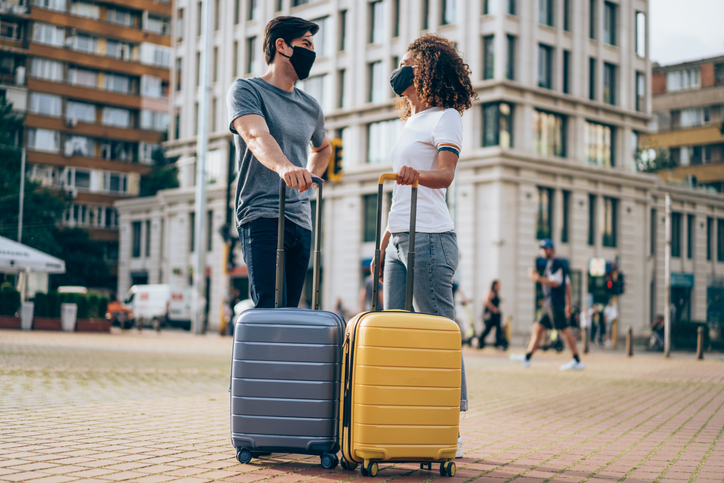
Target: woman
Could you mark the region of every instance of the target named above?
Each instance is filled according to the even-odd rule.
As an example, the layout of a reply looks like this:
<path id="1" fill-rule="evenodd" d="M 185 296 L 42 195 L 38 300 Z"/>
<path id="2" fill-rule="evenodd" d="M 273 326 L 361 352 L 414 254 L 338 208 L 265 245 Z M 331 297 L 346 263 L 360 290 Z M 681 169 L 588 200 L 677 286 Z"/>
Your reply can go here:
<path id="1" fill-rule="evenodd" d="M 491 285 L 491 289 L 487 295 L 484 303 L 483 318 L 485 325 L 485 329 L 481 335 L 479 341 L 479 348 L 482 349 L 485 347 L 485 340 L 494 327 L 496 329 L 495 342 L 495 347 L 500 348 L 503 350 L 507 349 L 508 343 L 502 330 L 501 323 L 500 300 L 499 294 L 500 284 L 498 280 L 494 280 Z"/>
<path id="2" fill-rule="evenodd" d="M 385 254 L 380 272 L 384 285 L 385 310 L 405 309 L 407 257 L 409 234 L 411 189 L 408 185 L 419 182 L 416 229 L 416 252 L 413 303 L 416 312 L 445 316 L 454 321 L 453 276 L 457 268 L 459 256 L 454 226 L 446 204 L 446 190 L 453 181 L 462 142 L 462 114 L 477 97 L 470 80 L 470 69 L 457 52 L 452 42 L 438 35 L 427 34 L 410 44 L 399 68 L 393 72 L 390 81 L 393 89 L 400 97 L 396 101 L 400 117 L 406 123 L 391 154 L 393 169 L 398 175 L 387 225 L 380 247 Z M 467 411 L 467 390 L 463 363 L 462 370 L 460 411 Z M 462 441 L 459 436 L 457 457 L 462 457 Z"/>

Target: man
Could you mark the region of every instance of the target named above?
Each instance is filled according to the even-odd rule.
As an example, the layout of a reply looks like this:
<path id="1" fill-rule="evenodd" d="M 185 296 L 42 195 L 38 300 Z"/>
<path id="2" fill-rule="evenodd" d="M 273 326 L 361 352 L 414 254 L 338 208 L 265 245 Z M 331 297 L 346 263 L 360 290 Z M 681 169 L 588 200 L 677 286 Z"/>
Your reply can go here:
<path id="1" fill-rule="evenodd" d="M 555 329 L 562 335 L 573 355 L 573 359 L 559 368 L 563 370 L 581 370 L 585 367 L 579 356 L 576 346 L 576 342 L 568 321 L 572 309 L 567 291 L 567 267 L 563 261 L 555 257 L 555 251 L 553 242 L 547 239 L 540 243 L 541 256 L 547 261 L 542 277 L 535 269 L 530 269 L 529 274 L 530 278 L 537 283 L 541 284 L 544 300 L 544 304 L 536 321 L 533 326 L 533 334 L 526 354 L 511 354 L 510 358 L 521 362 L 524 367 L 529 367 L 531 358 L 534 352 L 538 347 L 543 338 L 546 329 Z"/>
<path id="2" fill-rule="evenodd" d="M 297 17 L 276 17 L 265 27 L 263 48 L 268 70 L 262 77 L 236 80 L 229 89 L 227 99 L 231 131 L 234 135 L 239 175 L 236 192 L 236 214 L 243 255 L 248 270 L 251 296 L 256 307 L 274 307 L 275 293 L 275 274 L 280 176 L 286 182 L 285 249 L 286 254 L 283 307 L 297 307 L 300 299 L 310 257 L 312 224 L 310 206 L 312 175 L 321 176 L 326 169 L 331 153 L 331 146 L 326 136 L 322 109 L 314 98 L 294 87 L 295 81 L 307 78 L 315 58 L 313 36 L 319 29 L 318 25 Z M 311 146 L 311 155 L 306 154 Z"/>
<path id="3" fill-rule="evenodd" d="M 604 316 L 605 324 L 606 336 L 605 347 L 611 347 L 613 342 L 613 323 L 619 316 L 618 312 L 614 298 L 610 298 L 609 302 L 604 310 Z"/>

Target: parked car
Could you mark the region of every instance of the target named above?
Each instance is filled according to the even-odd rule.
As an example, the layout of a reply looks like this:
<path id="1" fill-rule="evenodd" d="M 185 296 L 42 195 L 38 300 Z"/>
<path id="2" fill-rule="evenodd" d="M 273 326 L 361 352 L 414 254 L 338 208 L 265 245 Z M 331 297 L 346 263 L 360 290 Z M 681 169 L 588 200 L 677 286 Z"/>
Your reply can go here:
<path id="1" fill-rule="evenodd" d="M 123 306 L 130 310 L 130 316 L 133 323 L 139 329 L 145 326 L 149 326 L 159 331 L 163 326 L 175 326 L 190 329 L 193 311 L 193 303 L 192 292 L 191 288 L 175 288 L 167 284 L 151 284 L 147 285 L 135 285 L 130 288 L 123 300 Z"/>
<path id="2" fill-rule="evenodd" d="M 123 303 L 119 301 L 112 301 L 114 302 L 109 302 L 106 315 L 106 318 L 110 320 L 113 325 L 119 325 L 122 329 L 131 328 L 133 323 L 132 316 L 132 312 L 130 308 L 123 305 Z"/>

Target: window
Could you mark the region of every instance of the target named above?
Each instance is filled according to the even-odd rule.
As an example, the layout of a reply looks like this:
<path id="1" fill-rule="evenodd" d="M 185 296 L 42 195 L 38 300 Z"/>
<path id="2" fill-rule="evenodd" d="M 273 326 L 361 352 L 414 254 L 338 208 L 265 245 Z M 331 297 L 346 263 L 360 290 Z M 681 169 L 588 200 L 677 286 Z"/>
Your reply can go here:
<path id="1" fill-rule="evenodd" d="M 548 239 L 552 238 L 552 206 L 553 190 L 549 188 L 538 187 L 537 202 L 538 200 L 536 224 L 536 239 L 539 240 Z"/>
<path id="2" fill-rule="evenodd" d="M 177 41 L 179 42 L 183 41 L 184 37 L 184 9 L 182 8 L 178 10 L 176 25 L 176 29 Z"/>
<path id="3" fill-rule="evenodd" d="M 589 39 L 596 39 L 596 15 L 597 5 L 596 0 L 590 0 L 589 19 Z"/>
<path id="4" fill-rule="evenodd" d="M 34 24 L 33 37 L 34 41 L 45 44 L 60 47 L 64 47 L 65 37 L 65 28 L 37 22 Z"/>
<path id="5" fill-rule="evenodd" d="M 239 61 L 238 63 L 239 51 L 239 42 L 234 40 L 233 44 L 232 65 L 232 74 L 234 77 L 238 77 L 239 73 L 238 74 L 238 69 Z"/>
<path id="6" fill-rule="evenodd" d="M 90 189 L 91 179 L 91 175 L 90 171 L 86 170 L 81 170 L 76 168 L 74 174 L 74 182 L 73 186 L 76 188 L 86 189 Z"/>
<path id="7" fill-rule="evenodd" d="M 145 23 L 145 30 L 159 35 L 166 35 L 168 32 L 168 24 L 166 20 L 152 16 L 148 16 L 147 20 Z"/>
<path id="8" fill-rule="evenodd" d="M 515 69 L 516 47 L 516 38 L 511 35 L 507 35 L 507 65 L 506 78 L 509 80 L 515 80 Z"/>
<path id="9" fill-rule="evenodd" d="M 247 0 L 248 2 L 248 13 L 247 20 L 257 20 L 259 17 L 259 1 L 257 0 Z"/>
<path id="10" fill-rule="evenodd" d="M 89 157 L 95 157 L 95 144 L 93 140 L 85 136 L 67 135 L 66 134 L 64 150 L 64 155 L 68 157 L 76 156 Z"/>
<path id="11" fill-rule="evenodd" d="M 210 252 L 213 250 L 213 211 L 209 210 L 207 214 L 207 251 Z"/>
<path id="12" fill-rule="evenodd" d="M 181 115 L 180 108 L 175 108 L 174 115 L 174 135 L 173 139 L 178 140 L 180 137 L 181 119 Z"/>
<path id="13" fill-rule="evenodd" d="M 46 116 L 60 117 L 61 113 L 61 97 L 56 95 L 31 92 L 30 95 L 29 112 Z"/>
<path id="14" fill-rule="evenodd" d="M 563 93 L 568 94 L 570 93 L 570 51 L 564 49 L 562 63 L 563 61 L 562 74 L 562 89 Z"/>
<path id="15" fill-rule="evenodd" d="M 724 63 L 720 63 L 722 64 L 716 64 L 715 67 L 715 82 L 714 80 L 715 85 L 720 85 L 724 84 Z M 722 112 L 722 117 L 724 117 L 724 106 Z"/>
<path id="16" fill-rule="evenodd" d="M 724 219 L 717 219 L 717 262 L 724 262 Z"/>
<path id="17" fill-rule="evenodd" d="M 640 57 L 646 57 L 646 14 L 642 12 L 636 12 L 636 33 L 635 48 L 636 54 Z"/>
<path id="18" fill-rule="evenodd" d="M 160 149 L 161 149 L 161 146 L 156 144 L 152 144 L 144 142 L 140 142 L 138 151 L 139 153 L 138 158 L 139 162 L 146 164 L 153 164 L 154 160 L 153 159 L 154 153 Z"/>
<path id="19" fill-rule="evenodd" d="M 122 60 L 131 60 L 132 56 L 132 48 L 130 44 L 122 43 L 115 41 L 111 40 L 107 40 L 106 45 L 106 56 L 111 57 Z"/>
<path id="20" fill-rule="evenodd" d="M 616 199 L 608 197 L 603 197 L 603 214 L 602 237 L 602 245 L 605 247 L 611 247 L 615 248 L 617 245 L 617 214 L 618 202 Z"/>
<path id="21" fill-rule="evenodd" d="M 537 153 L 544 156 L 553 156 L 566 157 L 566 124 L 567 118 L 562 115 L 537 110 L 533 110 L 533 119 L 535 143 Z"/>
<path id="22" fill-rule="evenodd" d="M 66 11 L 66 0 L 33 0 L 33 6 L 54 10 L 61 11 Z M 22 1 L 20 4 L 22 5 Z"/>
<path id="23" fill-rule="evenodd" d="M 509 148 L 513 146 L 512 141 L 512 127 L 513 107 L 507 103 L 490 103 L 482 105 L 483 113 L 483 147 L 494 146 L 499 146 L 503 148 Z"/>
<path id="24" fill-rule="evenodd" d="M 124 75 L 116 74 L 105 74 L 105 89 L 112 92 L 127 94 L 131 93 L 131 81 L 130 77 Z"/>
<path id="25" fill-rule="evenodd" d="M 145 64 L 162 67 L 171 67 L 171 58 L 172 52 L 171 48 L 149 43 L 142 43 L 140 46 L 140 61 Z"/>
<path id="26" fill-rule="evenodd" d="M 457 0 L 442 0 L 442 16 L 441 23 L 442 25 L 455 24 L 457 21 Z"/>
<path id="27" fill-rule="evenodd" d="M 655 208 L 651 208 L 650 231 L 650 255 L 656 255 L 657 235 L 657 229 L 658 225 L 657 220 L 657 211 Z"/>
<path id="28" fill-rule="evenodd" d="M 483 0 L 483 14 L 486 15 L 497 15 L 497 7 L 499 0 Z"/>
<path id="29" fill-rule="evenodd" d="M 377 195 L 375 194 L 371 194 L 369 195 L 364 195 L 363 198 L 363 242 L 371 242 L 375 241 L 376 229 Z"/>
<path id="30" fill-rule="evenodd" d="M 107 140 L 102 143 L 101 150 L 101 155 L 102 159 L 108 160 L 128 162 L 133 160 L 133 153 L 134 149 L 132 144 L 128 142 L 111 140 Z"/>
<path id="31" fill-rule="evenodd" d="M 175 87 L 176 91 L 181 91 L 182 87 L 182 79 L 183 75 L 182 66 L 182 58 L 176 58 L 175 79 L 176 83 Z"/>
<path id="32" fill-rule="evenodd" d="M 82 2 L 72 2 L 71 5 L 71 13 L 77 16 L 96 19 L 100 19 L 100 7 L 101 6 Z"/>
<path id="33" fill-rule="evenodd" d="M 219 0 L 215 0 L 214 3 L 213 11 L 214 17 L 214 31 L 218 31 L 220 28 L 220 13 L 221 11 L 220 6 L 220 2 Z M 253 0 L 247 0 L 251 2 Z"/>
<path id="34" fill-rule="evenodd" d="M 331 104 L 332 98 L 331 93 L 332 89 L 330 83 L 330 78 L 328 74 L 322 74 L 324 75 L 313 76 L 297 83 L 297 87 L 301 90 L 309 94 L 316 99 L 325 112 L 331 110 Z"/>
<path id="35" fill-rule="evenodd" d="M 589 100 L 596 100 L 596 62 L 595 58 L 589 58 Z"/>
<path id="36" fill-rule="evenodd" d="M 384 26 L 384 5 L 382 0 L 377 0 L 369 3 L 369 25 L 370 29 L 369 34 L 369 43 L 375 44 L 379 44 L 383 42 Z"/>
<path id="37" fill-rule="evenodd" d="M 213 49 L 212 60 L 212 83 L 214 83 L 218 81 L 218 47 L 214 47 Z"/>
<path id="38" fill-rule="evenodd" d="M 483 80 L 494 79 L 494 53 L 495 49 L 494 44 L 494 35 L 483 37 L 483 57 L 484 55 L 483 64 Z"/>
<path id="39" fill-rule="evenodd" d="M 234 18 L 234 25 L 238 25 L 240 22 L 241 0 L 234 0 L 234 14 L 233 12 Z"/>
<path id="40" fill-rule="evenodd" d="M 387 93 L 388 85 L 386 81 L 382 63 L 381 60 L 368 64 L 369 84 L 369 92 L 368 101 L 372 103 L 376 103 L 385 101 L 387 97 Z"/>
<path id="41" fill-rule="evenodd" d="M 145 251 L 145 255 L 146 257 L 150 257 L 151 251 L 151 222 L 152 221 L 148 220 L 145 223 L 145 232 L 146 236 Z"/>
<path id="42" fill-rule="evenodd" d="M 604 63 L 604 82 L 603 101 L 608 104 L 615 105 L 616 103 L 616 66 L 608 63 Z"/>
<path id="43" fill-rule="evenodd" d="M 104 175 L 104 191 L 112 193 L 123 194 L 127 192 L 127 175 L 123 174 L 106 172 Z"/>
<path id="44" fill-rule="evenodd" d="M 170 120 L 170 117 L 168 113 L 148 110 L 141 110 L 140 123 L 142 129 L 163 132 L 167 131 Z"/>
<path id="45" fill-rule="evenodd" d="M 196 213 L 192 212 L 189 215 L 189 223 L 190 245 L 190 252 L 194 253 L 195 249 L 195 214 Z"/>
<path id="46" fill-rule="evenodd" d="M 247 47 L 246 51 L 247 57 L 246 74 L 254 74 L 258 72 L 258 66 L 256 42 L 256 37 L 251 37 L 247 39 Z"/>
<path id="47" fill-rule="evenodd" d="M 337 107 L 343 109 L 348 107 L 349 103 L 347 97 L 347 93 L 345 88 L 346 70 L 341 68 L 338 72 L 338 102 Z"/>
<path id="48" fill-rule="evenodd" d="M 66 104 L 66 118 L 73 119 L 89 123 L 96 123 L 96 106 L 92 104 L 68 100 Z"/>
<path id="49" fill-rule="evenodd" d="M 421 30 L 427 30 L 429 27 L 430 21 L 429 23 L 430 7 L 429 0 L 421 0 L 421 17 L 422 21 Z"/>
<path id="50" fill-rule="evenodd" d="M 681 213 L 671 212 L 671 257 L 681 257 L 681 221 L 682 216 Z"/>
<path id="51" fill-rule="evenodd" d="M 616 33 L 616 21 L 617 23 L 616 14 L 616 4 L 609 2 L 605 2 L 604 7 L 604 42 L 610 45 L 614 46 L 617 44 Z"/>
<path id="52" fill-rule="evenodd" d="M 679 116 L 679 127 L 693 127 L 702 125 L 705 121 L 705 110 L 701 108 L 688 108 L 680 111 Z"/>
<path id="53" fill-rule="evenodd" d="M 126 109 L 105 107 L 103 109 L 103 114 L 102 123 L 105 125 L 126 128 L 131 128 L 131 120 L 130 111 Z"/>
<path id="54" fill-rule="evenodd" d="M 545 25 L 550 26 L 554 26 L 553 15 L 553 0 L 538 0 L 539 4 L 539 23 Z"/>
<path id="55" fill-rule="evenodd" d="M 202 18 L 203 4 L 200 0 L 197 5 L 197 36 L 201 36 L 203 24 L 202 23 Z"/>
<path id="56" fill-rule="evenodd" d="M 20 25 L 16 22 L 4 19 L 0 19 L 0 37 L 15 40 L 21 40 L 21 32 Z"/>
<path id="57" fill-rule="evenodd" d="M 569 243 L 569 230 L 570 222 L 569 224 L 570 212 L 570 205 L 571 191 L 562 190 L 562 214 L 561 237 L 561 243 Z"/>
<path id="58" fill-rule="evenodd" d="M 142 223 L 140 221 L 132 222 L 132 258 L 139 258 L 141 255 L 141 227 Z"/>
<path id="59" fill-rule="evenodd" d="M 640 112 L 646 112 L 646 75 L 640 72 L 636 72 L 636 110 Z"/>
<path id="60" fill-rule="evenodd" d="M 74 50 L 82 52 L 95 54 L 97 51 L 97 38 L 87 35 L 79 34 L 72 38 L 72 44 Z"/>
<path id="61" fill-rule="evenodd" d="M 611 167 L 615 166 L 614 153 L 614 128 L 606 125 L 586 121 L 584 136 L 586 159 L 588 163 L 602 167 Z"/>
<path id="62" fill-rule="evenodd" d="M 399 37 L 400 21 L 400 0 L 392 0 L 393 5 L 392 6 L 393 20 L 392 37 L 395 38 Z"/>
<path id="63" fill-rule="evenodd" d="M 196 64 L 195 62 L 196 68 L 196 87 L 200 87 L 200 82 L 201 62 L 201 53 L 197 51 L 196 54 Z"/>
<path id="64" fill-rule="evenodd" d="M 118 219 L 116 210 L 112 208 L 105 208 L 104 224 L 106 228 L 110 228 L 118 225 Z"/>
<path id="65" fill-rule="evenodd" d="M 553 48 L 543 44 L 539 44 L 538 55 L 538 86 L 547 89 L 552 89 L 552 56 Z"/>
<path id="66" fill-rule="evenodd" d="M 711 262 L 712 256 L 712 248 L 713 222 L 713 218 L 707 216 L 706 231 L 707 242 L 706 255 L 706 260 Z"/>
<path id="67" fill-rule="evenodd" d="M 107 21 L 109 22 L 126 26 L 132 26 L 133 20 L 131 15 L 129 11 L 116 9 L 108 9 L 107 14 Z"/>
<path id="68" fill-rule="evenodd" d="M 392 120 L 370 123 L 367 127 L 367 164 L 390 164 L 390 151 L 396 142 L 404 124 L 400 119 L 392 119 Z"/>
<path id="69" fill-rule="evenodd" d="M 687 69 L 670 72 L 667 73 L 667 91 L 673 91 L 692 88 L 696 88 L 700 87 L 700 70 L 696 67 L 691 69 Z"/>
<path id="70" fill-rule="evenodd" d="M 43 129 L 31 129 L 26 130 L 28 131 L 28 148 L 38 151 L 41 151 L 54 153 L 58 153 L 60 148 L 60 132 Z"/>
<path id="71" fill-rule="evenodd" d="M 63 64 L 60 62 L 47 59 L 37 58 L 33 58 L 31 65 L 31 75 L 34 77 L 52 81 L 63 81 Z"/>
<path id="72" fill-rule="evenodd" d="M 507 0 L 508 12 L 509 15 L 517 15 L 516 2 L 516 0 Z"/>
<path id="73" fill-rule="evenodd" d="M 141 75 L 141 95 L 145 97 L 156 98 L 164 98 L 162 78 L 160 78 L 148 75 Z"/>
<path id="74" fill-rule="evenodd" d="M 589 194 L 589 205 L 588 244 L 590 246 L 595 246 L 595 241 L 596 209 L 596 204 L 597 197 L 593 194 Z"/>
<path id="75" fill-rule="evenodd" d="M 347 47 L 347 10 L 342 10 L 339 14 L 339 51 L 345 51 Z"/>
<path id="76" fill-rule="evenodd" d="M 331 23 L 328 17 L 322 17 L 311 21 L 319 25 L 319 29 L 317 33 L 314 37 L 316 55 L 318 59 L 332 54 L 333 47 L 331 43 L 332 41 L 331 30 Z"/>
<path id="77" fill-rule="evenodd" d="M 563 0 L 563 27 L 565 31 L 571 31 L 570 24 L 570 0 Z"/>
<path id="78" fill-rule="evenodd" d="M 688 260 L 693 258 L 694 249 L 695 229 L 695 215 L 689 214 L 687 216 L 687 256 Z"/>

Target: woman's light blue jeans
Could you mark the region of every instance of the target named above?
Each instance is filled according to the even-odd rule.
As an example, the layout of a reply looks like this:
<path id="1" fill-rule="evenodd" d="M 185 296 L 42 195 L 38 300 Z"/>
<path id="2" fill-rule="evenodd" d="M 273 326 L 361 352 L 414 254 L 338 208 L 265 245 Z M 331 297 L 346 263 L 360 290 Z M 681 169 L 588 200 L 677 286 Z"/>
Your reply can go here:
<path id="1" fill-rule="evenodd" d="M 413 307 L 416 312 L 443 316 L 455 321 L 453 294 L 453 276 L 458 266 L 459 255 L 456 236 L 454 232 L 444 233 L 416 233 L 415 244 L 415 262 Z M 385 253 L 384 274 L 384 302 L 385 310 L 404 309 L 405 305 L 408 249 L 409 243 L 409 233 L 392 233 Z M 461 366 L 461 392 L 460 411 L 468 411 L 468 401 L 464 359 Z"/>

